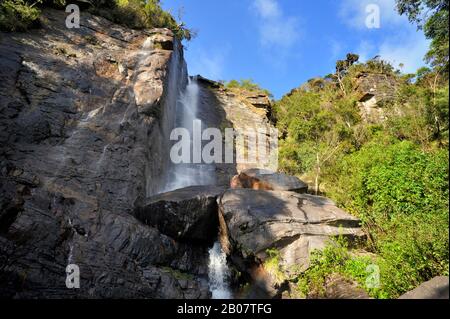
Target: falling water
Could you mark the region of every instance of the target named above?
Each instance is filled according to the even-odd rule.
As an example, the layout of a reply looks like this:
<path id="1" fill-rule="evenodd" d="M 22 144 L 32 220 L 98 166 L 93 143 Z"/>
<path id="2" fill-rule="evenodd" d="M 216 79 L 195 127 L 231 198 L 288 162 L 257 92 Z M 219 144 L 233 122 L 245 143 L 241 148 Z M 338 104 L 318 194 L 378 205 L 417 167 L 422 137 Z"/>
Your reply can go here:
<path id="1" fill-rule="evenodd" d="M 213 246 L 209 251 L 209 260 L 208 271 L 210 291 L 212 292 L 212 299 L 231 299 L 232 297 L 227 281 L 230 275 L 226 260 L 226 255 L 223 251 L 219 242 L 216 242 Z"/>
<path id="2" fill-rule="evenodd" d="M 210 164 L 194 163 L 196 164 L 186 163 L 182 163 L 178 164 L 174 164 L 169 173 L 169 177 L 167 183 L 162 191 L 164 192 L 195 185 L 211 185 L 215 183 L 215 169 L 214 165 Z M 184 128 L 188 130 L 190 134 L 190 140 L 182 140 L 182 143 L 186 143 L 183 148 L 189 148 L 192 153 L 193 148 L 193 143 L 194 121 L 199 121 L 198 117 L 199 107 L 199 96 L 200 90 L 196 78 L 188 78 L 188 83 L 177 104 L 177 110 L 176 127 Z M 191 155 L 191 162 L 192 160 L 192 154 Z"/>
<path id="3" fill-rule="evenodd" d="M 67 265 L 69 265 L 73 263 L 73 250 L 74 246 L 73 243 L 70 243 L 69 246 L 69 252 L 67 260 Z"/>
<path id="4" fill-rule="evenodd" d="M 69 241 L 69 253 L 67 259 L 67 265 L 69 265 L 73 263 L 73 250 L 74 248 L 73 239 L 70 243 Z M 69 226 L 73 228 L 72 220 L 69 218 L 68 217 L 68 222 Z M 54 198 L 53 200 L 55 200 Z"/>

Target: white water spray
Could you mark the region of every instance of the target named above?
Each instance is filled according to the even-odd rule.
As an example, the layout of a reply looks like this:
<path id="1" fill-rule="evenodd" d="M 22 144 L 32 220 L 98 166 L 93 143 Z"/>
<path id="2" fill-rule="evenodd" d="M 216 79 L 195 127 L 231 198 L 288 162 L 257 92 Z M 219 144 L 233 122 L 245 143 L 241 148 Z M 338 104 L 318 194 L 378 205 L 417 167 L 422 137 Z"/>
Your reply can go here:
<path id="1" fill-rule="evenodd" d="M 197 185 L 211 185 L 215 183 L 215 169 L 214 165 L 208 164 L 175 164 L 171 170 L 169 179 L 162 192 L 165 192 L 185 187 Z M 199 104 L 199 96 L 200 90 L 196 78 L 188 78 L 188 83 L 177 104 L 177 113 L 176 126 L 179 127 L 185 128 L 190 132 L 191 140 L 182 140 L 182 142 L 187 144 L 182 146 L 185 148 L 193 149 L 193 124 L 195 120 L 198 120 Z"/>
<path id="2" fill-rule="evenodd" d="M 212 292 L 212 299 L 231 299 L 232 295 L 227 281 L 230 276 L 229 269 L 227 265 L 226 259 L 226 255 L 223 251 L 219 242 L 215 242 L 213 246 L 209 251 L 209 260 L 208 271 L 210 291 Z"/>

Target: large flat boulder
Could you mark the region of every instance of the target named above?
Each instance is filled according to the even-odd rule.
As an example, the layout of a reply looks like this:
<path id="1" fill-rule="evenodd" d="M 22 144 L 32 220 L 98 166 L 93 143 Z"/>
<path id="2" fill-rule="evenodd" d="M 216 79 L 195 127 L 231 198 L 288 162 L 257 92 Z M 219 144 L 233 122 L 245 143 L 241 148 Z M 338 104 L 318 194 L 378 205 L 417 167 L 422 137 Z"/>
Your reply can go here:
<path id="1" fill-rule="evenodd" d="M 252 168 L 248 169 L 242 170 L 239 175 L 233 177 L 231 187 L 234 188 L 247 188 L 271 190 L 290 191 L 294 191 L 300 193 L 306 193 L 308 189 L 308 185 L 295 176 L 291 176 L 283 173 L 275 172 L 266 169 Z"/>
<path id="2" fill-rule="evenodd" d="M 145 224 L 151 226 L 156 227 L 160 232 L 177 240 L 183 240 L 209 242 L 213 240 L 217 234 L 217 199 L 226 189 L 218 186 L 192 186 L 160 194 L 148 198 L 143 206 L 136 208 L 134 212 L 135 217 Z"/>
<path id="3" fill-rule="evenodd" d="M 323 249 L 328 243 L 330 238 L 342 235 L 352 240 L 356 240 L 364 237 L 359 220 L 336 206 L 334 202 L 323 197 L 286 191 L 271 191 L 247 189 L 232 189 L 226 191 L 219 201 L 219 205 L 222 233 L 226 233 L 229 242 L 225 245 L 227 250 L 248 260 L 254 260 L 262 265 L 269 257 L 268 249 L 275 249 L 279 254 L 279 265 L 287 279 L 307 269 L 311 252 L 315 249 Z"/>

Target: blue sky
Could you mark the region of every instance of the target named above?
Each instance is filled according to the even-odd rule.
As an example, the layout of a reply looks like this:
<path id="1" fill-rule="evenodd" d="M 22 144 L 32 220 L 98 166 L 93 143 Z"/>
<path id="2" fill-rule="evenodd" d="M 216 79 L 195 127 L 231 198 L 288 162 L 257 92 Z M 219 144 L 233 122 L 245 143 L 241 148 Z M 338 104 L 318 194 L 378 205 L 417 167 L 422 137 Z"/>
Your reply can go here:
<path id="1" fill-rule="evenodd" d="M 404 63 L 403 72 L 413 72 L 424 64 L 423 57 L 428 47 L 428 42 L 420 31 L 403 16 L 399 16 L 394 9 L 395 0 L 210 0 L 162 0 L 163 7 L 170 10 L 175 17 L 179 16 L 180 8 L 183 21 L 190 27 L 198 31 L 198 36 L 186 45 L 185 55 L 190 75 L 200 74 L 215 80 L 225 80 L 251 78 L 263 87 L 268 89 L 278 98 L 313 77 L 333 72 L 336 59 L 343 59 L 348 52 L 358 53 L 363 61 L 378 55 L 396 65 Z M 365 21 L 370 13 L 365 10 L 369 4 L 377 4 L 380 15 L 380 28 L 367 28 Z"/>

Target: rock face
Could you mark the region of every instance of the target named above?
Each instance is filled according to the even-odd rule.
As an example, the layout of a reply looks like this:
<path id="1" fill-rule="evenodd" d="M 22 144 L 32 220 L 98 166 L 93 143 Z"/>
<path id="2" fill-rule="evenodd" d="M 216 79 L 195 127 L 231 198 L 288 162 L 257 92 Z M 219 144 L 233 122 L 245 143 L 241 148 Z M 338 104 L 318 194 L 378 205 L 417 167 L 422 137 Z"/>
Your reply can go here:
<path id="1" fill-rule="evenodd" d="M 439 276 L 421 284 L 421 285 L 399 297 L 399 299 L 449 299 L 449 276 Z"/>
<path id="2" fill-rule="evenodd" d="M 255 107 L 264 109 L 268 111 L 270 107 L 271 103 L 269 98 L 265 93 L 248 91 L 245 91 L 242 93 L 244 98 Z"/>
<path id="3" fill-rule="evenodd" d="M 211 244 L 218 232 L 217 205 L 217 199 L 225 190 L 225 188 L 216 186 L 193 186 L 180 189 L 150 197 L 142 207 L 138 207 L 135 211 L 136 218 L 148 225 L 156 227 L 163 233 L 175 239 L 190 242 L 197 242 Z"/>
<path id="4" fill-rule="evenodd" d="M 207 280 L 207 246 L 182 242 L 162 233 L 158 228 L 146 225 L 133 216 L 136 205 L 153 193 L 167 162 L 168 150 L 165 137 L 173 125 L 173 117 L 178 91 L 186 85 L 187 77 L 181 44 L 173 36 L 169 30 L 133 31 L 85 13 L 81 17 L 81 28 L 68 30 L 64 26 L 66 14 L 62 11 L 48 10 L 43 13 L 48 21 L 43 28 L 22 34 L 0 34 L 0 178 L 0 296 L 22 298 L 82 297 L 91 298 L 205 298 L 209 296 Z M 67 264 L 77 264 L 80 269 L 80 289 L 70 289 L 65 286 Z"/>
<path id="5" fill-rule="evenodd" d="M 287 175 L 283 173 L 278 173 L 262 169 L 245 169 L 240 174 L 233 177 L 231 184 L 231 188 L 245 188 L 260 189 L 271 190 L 294 191 L 300 193 L 306 193 L 308 189 L 308 185 L 296 177 Z"/>
<path id="6" fill-rule="evenodd" d="M 363 119 L 368 122 L 379 122 L 385 120 L 385 113 L 383 109 L 383 105 L 393 100 L 395 95 L 398 84 L 394 77 L 385 74 L 371 73 L 364 72 L 358 75 L 356 81 L 356 90 L 359 95 L 359 105 L 361 114 Z"/>
<path id="7" fill-rule="evenodd" d="M 249 132 L 254 132 L 263 131 L 268 137 L 266 141 L 267 147 L 267 156 L 271 155 L 275 161 L 273 162 L 259 158 L 255 148 L 249 148 L 246 146 L 235 146 L 234 151 L 233 164 L 224 163 L 216 165 L 217 183 L 221 185 L 229 185 L 230 179 L 239 172 L 246 169 L 253 168 L 269 169 L 276 170 L 273 165 L 277 158 L 277 153 L 270 152 L 270 150 L 277 150 L 278 136 L 274 134 L 275 128 L 270 119 L 270 113 L 271 103 L 269 99 L 266 95 L 260 95 L 260 93 L 241 91 L 237 92 L 226 88 L 220 83 L 208 80 L 204 78 L 197 76 L 198 81 L 201 87 L 200 105 L 208 105 L 209 112 L 200 114 L 200 118 L 211 127 L 215 127 L 220 128 L 223 134 L 226 128 L 230 128 L 234 129 L 235 138 L 243 137 L 247 138 Z M 238 151 L 243 154 L 244 160 L 236 161 L 236 155 Z"/>
<path id="8" fill-rule="evenodd" d="M 275 128 L 269 119 L 270 103 L 268 96 L 263 100 L 269 104 L 255 106 L 252 102 L 256 102 L 248 99 L 249 96 L 254 96 L 253 92 L 244 93 L 246 92 L 237 93 L 225 88 L 221 83 L 206 79 L 198 75 L 196 77 L 200 87 L 199 98 L 199 110 L 208 110 L 207 112 L 201 111 L 198 115 L 206 127 L 220 128 L 222 134 L 225 135 L 225 129 L 234 129 L 234 137 L 245 136 L 248 131 L 252 131 L 257 132 L 258 129 L 264 130 L 268 134 L 274 131 Z M 242 170 L 249 168 L 260 168 L 265 169 L 272 168 L 270 164 L 258 158 L 254 148 L 250 149 L 240 147 L 238 151 L 247 152 L 244 161 L 236 161 L 237 148 L 235 145 L 233 155 L 233 163 L 222 163 L 216 164 L 216 183 L 219 185 L 224 185 L 228 186 L 232 177 Z M 267 139 L 267 143 L 270 143 L 272 150 L 276 148 L 277 136 L 273 136 Z M 223 150 L 227 145 L 223 142 Z M 268 151 L 267 154 L 273 154 Z"/>
<path id="9" fill-rule="evenodd" d="M 219 201 L 219 207 L 223 220 L 221 227 L 228 240 L 225 244 L 227 250 L 231 252 L 232 257 L 237 265 L 242 265 L 241 271 L 248 271 L 249 265 L 253 263 L 256 267 L 250 273 L 254 280 L 264 283 L 263 287 L 269 295 L 278 295 L 283 288 L 283 281 L 292 277 L 308 268 L 311 250 L 324 248 L 331 237 L 343 236 L 353 240 L 362 239 L 364 235 L 359 226 L 359 220 L 338 208 L 331 200 L 322 197 L 285 191 L 267 191 L 247 189 L 234 189 L 226 191 Z M 279 254 L 278 261 L 283 273 L 281 281 L 279 274 L 264 270 L 264 262 L 270 258 L 269 249 L 276 249 Z"/>

